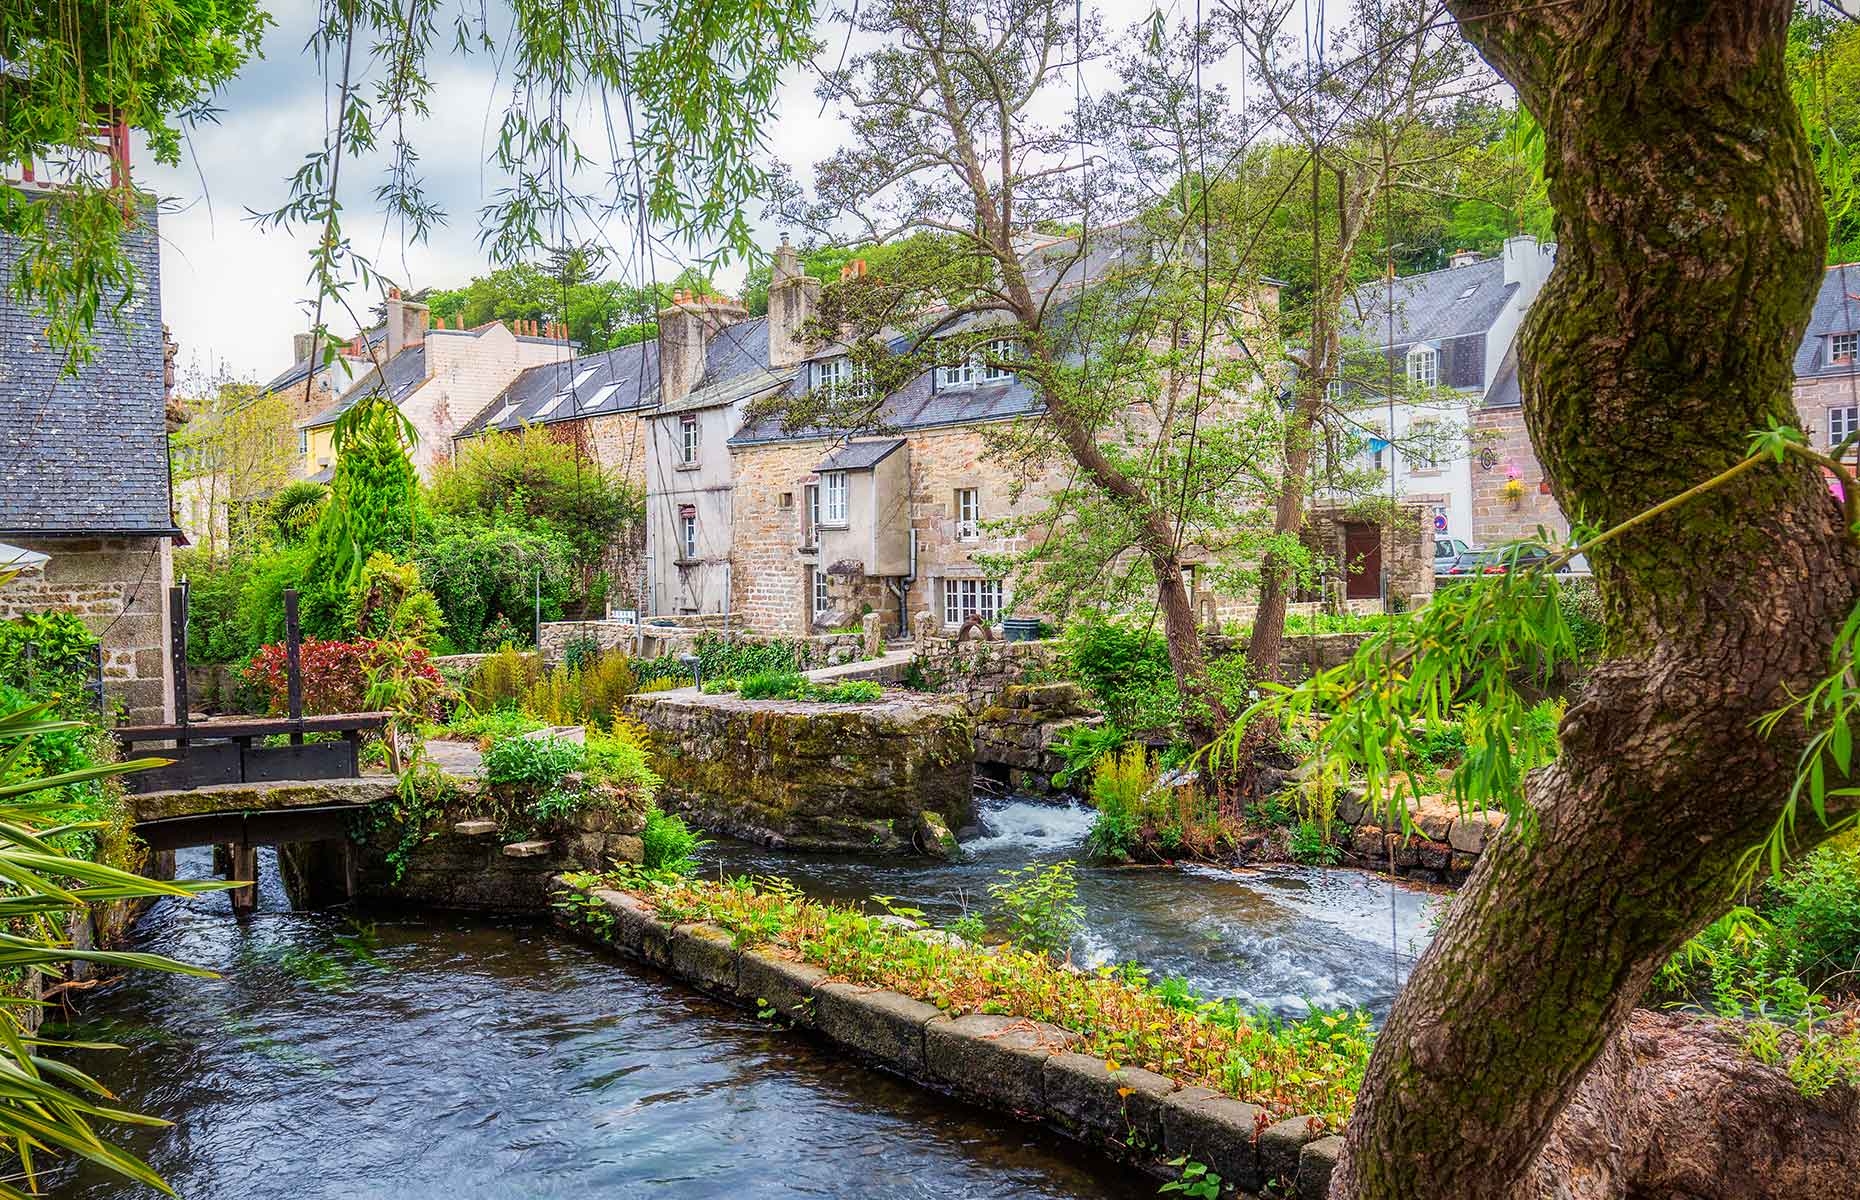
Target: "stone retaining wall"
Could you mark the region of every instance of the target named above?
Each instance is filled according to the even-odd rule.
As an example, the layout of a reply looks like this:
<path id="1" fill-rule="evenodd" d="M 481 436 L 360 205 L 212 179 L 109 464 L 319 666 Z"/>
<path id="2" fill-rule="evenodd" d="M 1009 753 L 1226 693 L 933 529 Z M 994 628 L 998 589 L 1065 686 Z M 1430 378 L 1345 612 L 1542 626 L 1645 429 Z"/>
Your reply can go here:
<path id="1" fill-rule="evenodd" d="M 1063 787 L 1054 780 L 1067 763 L 1054 747 L 1070 730 L 1103 724 L 1103 719 L 1088 708 L 1081 687 L 1073 683 L 1031 685 L 1014 683 L 1003 686 L 991 704 L 976 715 L 975 760 L 978 768 L 993 767 L 1005 773 L 1005 783 L 1016 793 L 1042 795 L 1063 791 L 1082 792 L 1088 780 L 1069 781 Z"/>
<path id="2" fill-rule="evenodd" d="M 931 1005 L 898 993 L 833 980 L 819 967 L 782 958 L 766 949 L 736 949 L 728 932 L 707 924 L 671 924 L 634 895 L 599 889 L 591 894 L 604 934 L 598 941 L 750 1011 L 773 1010 L 789 1024 L 865 1062 L 931 1089 L 1038 1123 L 1165 1177 L 1177 1174 L 1165 1161 L 1180 1156 L 1201 1162 L 1241 1191 L 1316 1200 L 1324 1199 L 1343 1139 L 1325 1134 L 1312 1118 L 1294 1116 L 1274 1123 L 1263 1109 L 1141 1069 L 1125 1067 L 1113 1072 L 1105 1060 L 1076 1052 L 1077 1035 L 1053 1025 L 1009 1015 L 972 1014 L 952 1017 Z M 558 925 L 584 936 L 591 931 L 556 908 Z M 561 896 L 580 895 L 566 880 L 556 880 Z"/>
<path id="3" fill-rule="evenodd" d="M 1369 810 L 1360 789 L 1350 788 L 1339 794 L 1333 840 L 1342 848 L 1344 865 L 1395 874 L 1425 882 L 1457 884 L 1464 881 L 1488 842 L 1498 835 L 1506 820 L 1502 811 L 1479 811 L 1463 814 L 1453 802 L 1434 795 L 1411 803 L 1410 816 L 1415 831 L 1409 834 L 1376 823 L 1380 818 Z"/>
<path id="4" fill-rule="evenodd" d="M 654 768 L 663 778 L 659 804 L 693 819 L 700 827 L 772 845 L 831 851 L 875 849 L 941 853 L 953 842 L 948 833 L 972 818 L 973 722 L 961 704 L 898 692 L 878 703 L 851 705 L 745 699 L 684 690 L 635 696 L 628 705 L 654 735 Z"/>

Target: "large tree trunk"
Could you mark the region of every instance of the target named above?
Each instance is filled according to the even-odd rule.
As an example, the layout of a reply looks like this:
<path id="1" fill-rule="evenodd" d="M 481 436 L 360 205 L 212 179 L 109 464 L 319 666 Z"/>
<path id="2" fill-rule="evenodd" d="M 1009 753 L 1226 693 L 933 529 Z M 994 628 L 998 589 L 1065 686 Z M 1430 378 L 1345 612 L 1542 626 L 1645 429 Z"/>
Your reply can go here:
<path id="1" fill-rule="evenodd" d="M 1620 1032 L 1658 964 L 1730 901 L 1744 852 L 1763 840 L 1785 803 L 1802 740 L 1799 723 L 1762 738 L 1753 724 L 1823 672 L 1834 633 L 1854 601 L 1860 563 L 1817 471 L 1795 459 L 1763 467 L 1604 546 L 1593 557 L 1608 627 L 1605 657 L 1561 728 L 1562 757 L 1531 779 L 1527 795 L 1541 825 L 1533 841 L 1506 834 L 1488 848 L 1381 1032 L 1333 1184 L 1332 1197 L 1508 1198 L 1528 1192 L 1533 1161 L 1587 1069 Z M 1521 336 L 1525 420 L 1563 510 L 1608 527 L 1737 462 L 1750 431 L 1790 420 L 1791 361 L 1818 278 L 1826 235 L 1820 197 L 1782 71 L 1790 0 L 1577 0 L 1556 4 L 1447 0 L 1467 33 L 1543 122 L 1560 259 Z M 1822 832 L 1809 815 L 1797 829 L 1811 845 Z"/>

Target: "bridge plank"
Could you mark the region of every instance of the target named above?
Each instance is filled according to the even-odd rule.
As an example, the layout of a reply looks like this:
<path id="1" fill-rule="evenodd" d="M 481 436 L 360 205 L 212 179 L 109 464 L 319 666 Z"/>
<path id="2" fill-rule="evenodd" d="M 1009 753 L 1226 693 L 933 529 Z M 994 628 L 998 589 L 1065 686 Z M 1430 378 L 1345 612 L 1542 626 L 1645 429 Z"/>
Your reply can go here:
<path id="1" fill-rule="evenodd" d="M 265 737 L 282 734 L 378 729 L 384 726 L 392 714 L 385 712 L 306 716 L 300 719 L 282 718 L 232 718 L 185 724 L 165 724 L 116 727 L 110 731 L 117 740 L 124 743 L 189 739 Z"/>

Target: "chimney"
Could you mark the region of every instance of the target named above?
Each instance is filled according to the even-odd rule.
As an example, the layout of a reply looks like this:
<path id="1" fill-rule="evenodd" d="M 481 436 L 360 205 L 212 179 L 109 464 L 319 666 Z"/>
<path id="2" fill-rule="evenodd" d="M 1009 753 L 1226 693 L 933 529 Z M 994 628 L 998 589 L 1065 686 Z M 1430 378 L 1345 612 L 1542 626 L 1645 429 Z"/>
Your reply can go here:
<path id="1" fill-rule="evenodd" d="M 674 293 L 673 303 L 658 313 L 660 404 L 681 401 L 703 377 L 709 341 L 720 331 L 745 319 L 748 314 L 741 304 L 727 297 L 701 296 L 682 290 Z"/>
<path id="2" fill-rule="evenodd" d="M 1449 259 L 1450 267 L 1457 268 L 1468 266 L 1482 261 L 1482 256 L 1473 250 L 1461 249 L 1454 252 Z"/>
<path id="3" fill-rule="evenodd" d="M 801 268 L 796 251 L 785 235 L 775 254 L 769 291 L 768 324 L 771 368 L 795 367 L 809 356 L 807 325 L 817 316 L 821 290 L 820 281 L 806 274 Z"/>
<path id="4" fill-rule="evenodd" d="M 291 360 L 293 364 L 304 362 L 316 356 L 317 350 L 317 340 L 314 332 L 308 332 L 293 334 L 293 356 Z"/>
<path id="5" fill-rule="evenodd" d="M 387 338 L 386 357 L 391 359 L 403 349 L 421 345 L 430 320 L 430 311 L 425 304 L 402 298 L 399 289 L 390 287 L 386 303 L 386 330 Z"/>
<path id="6" fill-rule="evenodd" d="M 1546 281 L 1555 260 L 1555 243 L 1540 243 L 1534 236 L 1519 235 L 1506 240 L 1502 251 L 1505 283 L 1519 286 L 1522 301 L 1528 303 Z"/>

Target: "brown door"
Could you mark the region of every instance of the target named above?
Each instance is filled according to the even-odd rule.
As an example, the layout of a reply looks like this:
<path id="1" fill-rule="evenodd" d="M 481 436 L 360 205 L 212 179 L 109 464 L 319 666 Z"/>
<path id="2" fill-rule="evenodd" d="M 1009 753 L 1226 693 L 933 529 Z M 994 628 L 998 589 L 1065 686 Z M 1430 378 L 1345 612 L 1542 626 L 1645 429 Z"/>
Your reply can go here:
<path id="1" fill-rule="evenodd" d="M 1381 540 L 1379 527 L 1371 524 L 1347 523 L 1344 527 L 1346 588 L 1346 597 L 1351 600 L 1364 599 L 1377 599 L 1381 597 Z"/>

